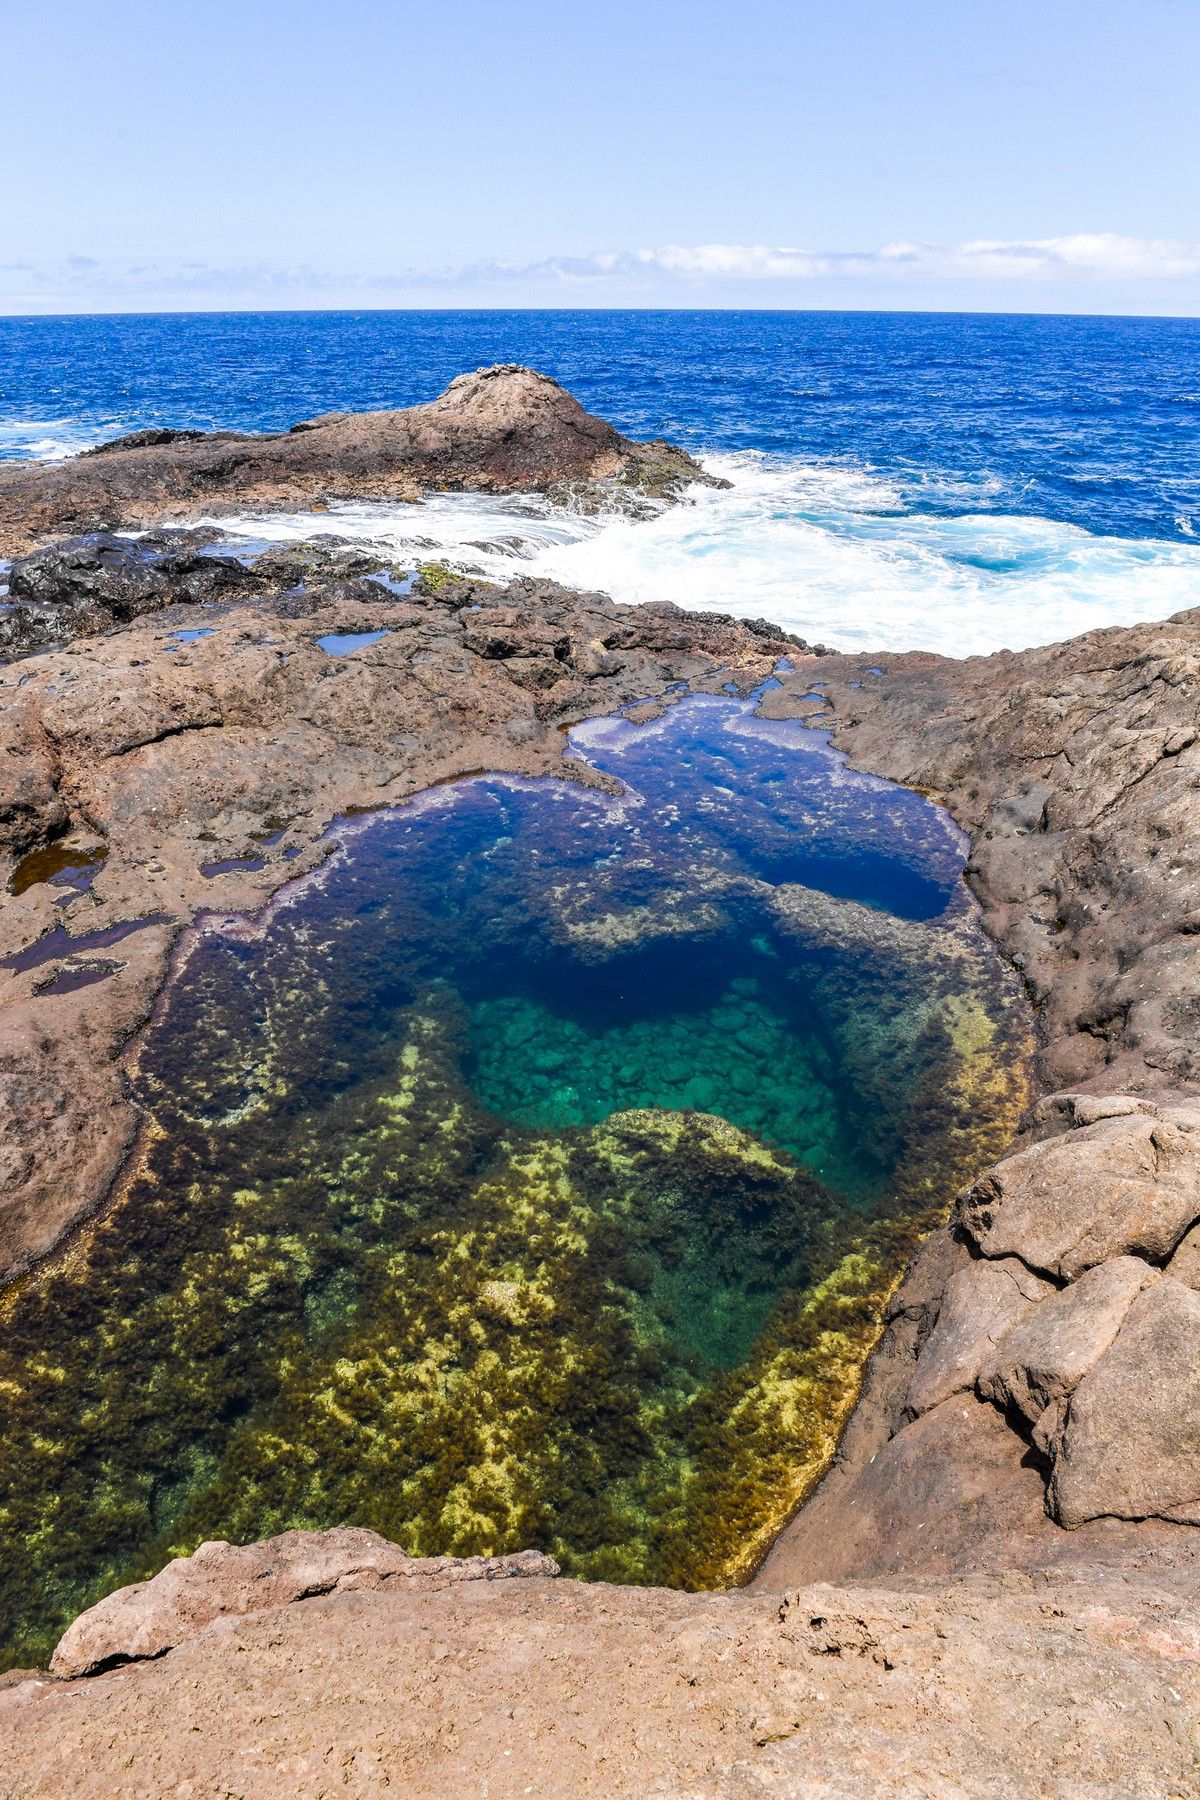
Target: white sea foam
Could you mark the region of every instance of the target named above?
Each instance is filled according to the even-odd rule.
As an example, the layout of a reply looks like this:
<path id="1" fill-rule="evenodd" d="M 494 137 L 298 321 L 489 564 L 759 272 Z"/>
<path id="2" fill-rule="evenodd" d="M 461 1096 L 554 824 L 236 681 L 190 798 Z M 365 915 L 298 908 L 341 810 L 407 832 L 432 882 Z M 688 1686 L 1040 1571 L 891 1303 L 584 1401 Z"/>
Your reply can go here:
<path id="1" fill-rule="evenodd" d="M 706 458 L 706 467 L 732 481 L 730 490 L 692 489 L 683 503 L 640 522 L 614 515 L 586 518 L 551 507 L 536 497 L 435 496 L 417 506 L 343 505 L 320 515 L 244 515 L 232 527 L 250 537 L 294 540 L 323 531 L 382 546 L 404 563 L 441 559 L 499 580 L 526 572 L 605 591 L 622 602 L 655 600 L 767 618 L 806 638 L 848 649 L 928 649 L 957 656 L 1055 641 L 1099 626 L 1157 619 L 1200 602 L 1200 544 L 1105 537 L 1037 516 L 974 511 L 988 490 L 958 488 L 952 497 L 927 483 L 901 483 L 858 467 L 744 454 Z M 952 499 L 962 512 L 920 512 L 913 507 Z"/>
<path id="2" fill-rule="evenodd" d="M 0 460 L 40 460 L 53 462 L 64 460 L 119 434 L 123 427 L 118 422 L 97 426 L 86 426 L 68 418 L 32 420 L 0 417 Z"/>

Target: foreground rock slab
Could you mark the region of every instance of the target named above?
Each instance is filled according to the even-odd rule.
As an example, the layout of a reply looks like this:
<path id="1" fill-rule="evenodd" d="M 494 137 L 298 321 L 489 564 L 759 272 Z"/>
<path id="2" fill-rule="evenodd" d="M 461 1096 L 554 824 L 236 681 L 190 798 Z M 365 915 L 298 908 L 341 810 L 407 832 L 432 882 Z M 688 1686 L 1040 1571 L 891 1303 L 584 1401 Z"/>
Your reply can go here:
<path id="1" fill-rule="evenodd" d="M 1193 1794 L 1200 1697 L 1200 1618 L 1193 1603 L 1150 1580 L 983 1578 L 935 1585 L 920 1593 L 868 1586 L 815 1586 L 782 1593 L 696 1596 L 550 1580 L 454 1580 L 447 1574 L 419 1583 L 391 1579 L 215 1620 L 155 1661 L 133 1663 L 78 1682 L 28 1678 L 0 1691 L 0 1792 L 22 1797 L 231 1793 L 246 1799 L 394 1793 L 430 1800 L 537 1795 L 539 1800 L 755 1800 L 771 1796 L 1080 1797 L 1096 1800 L 1161 1800 Z"/>

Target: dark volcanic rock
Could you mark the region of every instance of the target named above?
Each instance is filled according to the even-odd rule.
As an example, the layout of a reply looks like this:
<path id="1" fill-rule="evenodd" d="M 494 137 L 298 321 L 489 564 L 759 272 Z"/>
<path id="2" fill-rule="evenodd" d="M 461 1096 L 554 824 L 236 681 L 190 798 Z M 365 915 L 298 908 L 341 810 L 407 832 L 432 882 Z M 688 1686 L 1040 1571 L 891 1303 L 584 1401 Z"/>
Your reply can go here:
<path id="1" fill-rule="evenodd" d="M 96 456 L 133 449 L 156 448 L 177 443 L 198 441 L 209 435 L 199 429 L 147 428 L 127 434 L 80 453 L 85 456 Z"/>
<path id="2" fill-rule="evenodd" d="M 339 499 L 416 500 L 423 490 L 543 491 L 573 505 L 628 504 L 674 495 L 685 483 L 712 481 L 684 451 L 664 442 L 636 443 L 588 412 L 555 381 L 515 364 L 459 376 L 434 402 L 398 411 L 331 413 L 276 434 L 138 432 L 65 463 L 0 467 L 0 553 L 16 554 L 52 534 L 137 526 L 245 505 L 297 508 Z"/>
<path id="3" fill-rule="evenodd" d="M 260 578 L 236 558 L 201 553 L 206 533 L 163 531 L 140 539 L 97 533 L 55 543 L 14 561 L 9 572 L 10 605 L 0 616 L 0 655 L 24 655 L 83 636 L 97 635 L 175 602 L 194 604 L 252 591 L 262 585 Z"/>

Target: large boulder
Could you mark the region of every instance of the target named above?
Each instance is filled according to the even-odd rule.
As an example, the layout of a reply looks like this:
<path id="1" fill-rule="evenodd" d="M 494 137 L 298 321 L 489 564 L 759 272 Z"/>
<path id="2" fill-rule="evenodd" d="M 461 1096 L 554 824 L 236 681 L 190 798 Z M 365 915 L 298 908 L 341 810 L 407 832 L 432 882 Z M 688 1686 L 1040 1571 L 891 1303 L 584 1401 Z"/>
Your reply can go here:
<path id="1" fill-rule="evenodd" d="M 1033 1425 L 1053 1406 L 1066 1400 L 1111 1344 L 1139 1292 L 1160 1279 L 1158 1273 L 1140 1258 L 1122 1256 L 1086 1271 L 1076 1282 L 1033 1305 L 1003 1338 L 981 1368 L 977 1384 L 981 1395 L 1000 1405 L 1014 1407 Z"/>
<path id="2" fill-rule="evenodd" d="M 720 486 L 683 450 L 662 441 L 635 442 L 592 414 L 554 380 L 519 365 L 502 365 L 460 376 L 430 403 L 398 410 L 324 414 L 278 434 L 139 432 L 60 464 L 20 464 L 0 469 L 0 553 L 16 554 L 58 532 L 108 530 L 212 513 L 221 507 L 270 506 L 302 507 L 338 500 L 414 500 L 427 490 L 541 491 L 580 507 L 626 503 L 634 511 L 695 481 Z"/>
<path id="3" fill-rule="evenodd" d="M 175 1559 L 151 1580 L 119 1589 L 78 1617 L 60 1640 L 52 1659 L 51 1672 L 65 1678 L 91 1674 L 120 1663 L 158 1657 L 223 1617 L 237 1616 L 349 1589 L 374 1589 L 393 1581 L 437 1587 L 447 1582 L 558 1575 L 558 1566 L 549 1557 L 530 1551 L 500 1557 L 410 1558 L 398 1547 L 368 1529 L 343 1528 L 320 1532 L 294 1530 L 241 1548 L 220 1540 L 202 1544 L 192 1556 Z"/>
<path id="4" fill-rule="evenodd" d="M 1102 1517 L 1137 1519 L 1152 1517 L 1200 1526 L 1200 1293 L 1167 1275 L 1139 1293 L 1109 1349 L 1083 1377 L 1070 1400 L 1050 1482 L 1050 1499 L 1056 1518 L 1069 1528 Z"/>
<path id="5" fill-rule="evenodd" d="M 992 1363 L 999 1343 L 1035 1308 L 1038 1301 L 1054 1291 L 1051 1283 L 1035 1275 L 1015 1257 L 997 1261 L 977 1260 L 950 1276 L 945 1289 L 937 1321 L 921 1353 L 907 1394 L 907 1416 L 917 1417 L 954 1395 L 972 1389 L 984 1368 Z"/>
<path id="6" fill-rule="evenodd" d="M 1161 1263 L 1200 1216 L 1200 1103 L 1193 1102 L 1099 1119 L 1003 1159 L 975 1183 L 959 1203 L 958 1223 L 986 1258 L 1020 1257 L 1032 1267 L 1068 1282 L 1106 1259 L 1130 1253 Z"/>

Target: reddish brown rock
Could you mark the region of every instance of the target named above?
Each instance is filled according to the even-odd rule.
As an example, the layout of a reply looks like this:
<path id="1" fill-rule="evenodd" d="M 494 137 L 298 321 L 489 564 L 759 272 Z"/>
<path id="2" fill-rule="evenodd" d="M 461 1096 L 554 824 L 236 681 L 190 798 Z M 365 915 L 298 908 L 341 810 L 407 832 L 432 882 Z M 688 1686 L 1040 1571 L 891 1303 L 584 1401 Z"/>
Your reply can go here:
<path id="1" fill-rule="evenodd" d="M 985 1257 L 1020 1256 L 1029 1266 L 1070 1281 L 1091 1267 L 1129 1252 L 1158 1262 L 1168 1257 L 1200 1213 L 1200 1104 L 1191 1103 L 1103 1118 L 1009 1156 L 980 1178 L 960 1202 L 957 1220 Z"/>
<path id="2" fill-rule="evenodd" d="M 1121 1256 L 1088 1269 L 1075 1283 L 1040 1300 L 1000 1341 L 980 1371 L 977 1383 L 981 1394 L 1001 1406 L 1012 1406 L 1034 1426 L 1050 1408 L 1066 1401 L 1086 1374 L 1107 1350 L 1138 1294 L 1159 1279 L 1158 1272 L 1137 1257 Z"/>
<path id="3" fill-rule="evenodd" d="M 1185 1236 L 1166 1265 L 1166 1272 L 1187 1285 L 1200 1291 L 1200 1225 L 1197 1225 Z"/>
<path id="4" fill-rule="evenodd" d="M 953 1395 L 973 1388 L 982 1370 L 991 1364 L 1000 1341 L 1035 1308 L 1036 1302 L 1053 1291 L 1052 1284 L 1032 1273 L 1019 1258 L 1010 1257 L 997 1261 L 976 1260 L 950 1277 L 943 1292 L 936 1325 L 923 1349 L 907 1392 L 907 1410 L 914 1416 L 926 1412 Z"/>
<path id="5" fill-rule="evenodd" d="M 0 1691 L 0 1790 L 28 1800 L 110 1800 L 111 1795 L 236 1794 L 243 1800 L 393 1794 L 440 1800 L 487 1794 L 490 1800 L 574 1800 L 590 1794 L 610 1800 L 876 1800 L 885 1795 L 1156 1800 L 1192 1793 L 1200 1702 L 1200 1622 L 1164 1569 L 1107 1583 L 1101 1570 L 1034 1577 L 974 1575 L 903 1592 L 898 1582 L 700 1596 L 537 1579 L 418 1584 L 397 1580 L 216 1620 L 167 1654 L 74 1682 L 30 1679 Z"/>

